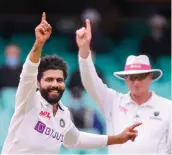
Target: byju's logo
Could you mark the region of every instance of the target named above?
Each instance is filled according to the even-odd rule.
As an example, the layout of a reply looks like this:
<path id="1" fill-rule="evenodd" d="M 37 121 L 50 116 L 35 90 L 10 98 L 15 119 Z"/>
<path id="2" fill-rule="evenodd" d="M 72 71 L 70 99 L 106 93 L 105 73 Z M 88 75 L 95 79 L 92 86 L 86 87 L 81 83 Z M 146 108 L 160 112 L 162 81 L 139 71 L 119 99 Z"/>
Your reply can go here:
<path id="1" fill-rule="evenodd" d="M 36 128 L 33 128 L 42 134 L 44 131 L 46 127 L 47 126 L 43 123 L 39 121 L 38 122 L 35 127 Z"/>
<path id="2" fill-rule="evenodd" d="M 63 138 L 64 136 L 60 133 L 51 128 L 47 127 L 46 124 L 45 124 L 40 121 L 38 121 L 34 129 L 38 132 L 47 136 L 53 137 L 52 138 L 57 140 L 63 142 Z"/>

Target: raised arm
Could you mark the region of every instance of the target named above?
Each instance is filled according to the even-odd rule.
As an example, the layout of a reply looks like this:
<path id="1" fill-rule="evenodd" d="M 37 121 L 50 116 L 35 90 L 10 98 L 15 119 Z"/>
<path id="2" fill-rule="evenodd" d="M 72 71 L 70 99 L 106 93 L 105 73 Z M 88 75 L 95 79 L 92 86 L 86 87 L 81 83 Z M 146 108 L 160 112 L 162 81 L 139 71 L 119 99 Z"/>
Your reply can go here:
<path id="1" fill-rule="evenodd" d="M 108 106 L 109 108 L 110 106 L 106 104 L 112 104 L 112 98 L 114 98 L 117 93 L 113 90 L 107 87 L 102 81 L 99 77 L 95 69 L 91 56 L 90 46 L 91 36 L 91 25 L 89 20 L 86 20 L 86 27 L 82 27 L 82 28 L 76 31 L 76 40 L 79 50 L 79 63 L 80 71 L 82 82 L 85 88 L 88 92 L 90 94 L 101 109 L 104 112 L 106 106 L 106 111 Z M 103 64 L 101 65 L 105 65 L 107 64 Z"/>
<path id="2" fill-rule="evenodd" d="M 46 19 L 46 15 L 47 14 L 43 13 L 41 22 L 35 29 L 35 35 L 36 39 L 34 44 L 28 56 L 27 57 L 25 62 L 23 66 L 22 72 L 20 76 L 20 80 L 19 85 L 17 90 L 16 99 L 16 104 L 15 111 L 25 112 L 26 107 L 31 106 L 27 104 L 29 99 L 33 98 L 36 92 L 37 86 L 37 80 L 38 68 L 42 49 L 47 39 L 49 39 L 49 38 L 51 34 L 51 28 L 50 24 L 47 23 Z"/>

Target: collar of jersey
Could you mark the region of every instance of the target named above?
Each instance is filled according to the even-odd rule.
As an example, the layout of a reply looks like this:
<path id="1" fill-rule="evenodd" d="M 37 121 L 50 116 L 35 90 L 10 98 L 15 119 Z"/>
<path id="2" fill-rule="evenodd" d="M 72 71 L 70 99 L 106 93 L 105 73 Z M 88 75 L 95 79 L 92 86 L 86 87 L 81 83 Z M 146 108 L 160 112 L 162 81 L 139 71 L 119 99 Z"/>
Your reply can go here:
<path id="1" fill-rule="evenodd" d="M 44 105 L 50 108 L 52 108 L 52 105 L 45 100 L 40 93 L 39 89 L 37 92 L 39 95 L 41 100 Z M 60 110 L 61 109 L 63 112 L 64 110 L 64 108 L 62 107 L 64 107 L 62 103 L 61 102 L 60 100 L 58 104 Z"/>
<path id="2" fill-rule="evenodd" d="M 156 96 L 155 92 L 152 91 L 152 95 L 149 99 L 149 100 L 140 106 L 145 107 L 155 108 L 155 105 L 156 101 L 155 103 L 156 98 L 155 100 Z M 130 93 L 129 91 L 126 95 L 126 100 L 124 104 L 127 106 L 129 104 L 136 104 L 132 99 L 130 95 Z"/>

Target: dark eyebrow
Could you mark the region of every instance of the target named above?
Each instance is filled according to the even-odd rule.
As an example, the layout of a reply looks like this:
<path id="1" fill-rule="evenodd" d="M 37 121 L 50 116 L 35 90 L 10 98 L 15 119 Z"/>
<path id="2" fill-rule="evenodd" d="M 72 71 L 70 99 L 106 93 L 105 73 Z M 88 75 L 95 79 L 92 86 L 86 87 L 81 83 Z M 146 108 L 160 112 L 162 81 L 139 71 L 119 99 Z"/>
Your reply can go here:
<path id="1" fill-rule="evenodd" d="M 64 78 L 62 77 L 57 77 L 59 78 L 53 77 L 47 77 L 44 79 L 63 79 L 64 81 Z"/>

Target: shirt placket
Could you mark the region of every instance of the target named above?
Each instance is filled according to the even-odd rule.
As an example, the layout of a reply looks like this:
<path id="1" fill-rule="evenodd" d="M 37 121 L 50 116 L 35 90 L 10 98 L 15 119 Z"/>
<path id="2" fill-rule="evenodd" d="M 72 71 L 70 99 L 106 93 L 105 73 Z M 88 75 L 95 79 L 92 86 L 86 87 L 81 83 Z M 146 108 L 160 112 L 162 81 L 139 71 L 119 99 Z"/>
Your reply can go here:
<path id="1" fill-rule="evenodd" d="M 133 117 L 133 123 L 142 122 L 141 115 L 141 107 L 137 105 L 135 105 L 136 107 L 135 113 Z"/>

